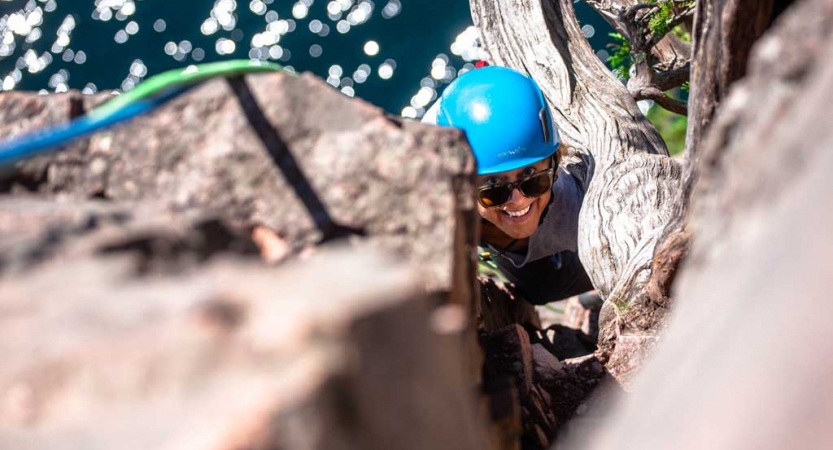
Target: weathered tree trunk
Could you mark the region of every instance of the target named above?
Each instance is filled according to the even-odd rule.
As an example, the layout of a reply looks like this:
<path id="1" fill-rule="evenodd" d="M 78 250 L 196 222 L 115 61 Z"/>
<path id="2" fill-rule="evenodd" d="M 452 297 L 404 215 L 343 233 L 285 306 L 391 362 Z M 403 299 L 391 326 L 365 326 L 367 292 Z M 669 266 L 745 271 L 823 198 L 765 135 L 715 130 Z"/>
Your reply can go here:
<path id="1" fill-rule="evenodd" d="M 529 72 L 542 86 L 555 111 L 556 122 L 568 142 L 589 167 L 590 183 L 580 221 L 579 253 L 597 289 L 607 301 L 601 318 L 600 355 L 611 371 L 619 378 L 637 368 L 663 322 L 670 303 L 670 291 L 679 265 L 688 250 L 690 236 L 685 226 L 689 202 L 697 179 L 696 164 L 700 142 L 729 87 L 744 74 L 750 47 L 791 0 L 698 2 L 694 31 L 694 49 L 692 57 L 692 89 L 685 171 L 678 164 L 663 157 L 664 145 L 656 142 L 655 130 L 637 111 L 629 94 L 593 53 L 579 29 L 570 0 L 527 0 L 523 2 L 472 0 L 474 21 L 480 25 L 484 42 L 494 62 Z M 671 41 L 652 49 L 661 60 L 671 58 L 678 51 Z M 636 0 L 621 0 L 603 3 L 609 11 L 637 4 Z M 614 16 L 604 16 L 625 33 L 635 33 Z"/>
<path id="2" fill-rule="evenodd" d="M 640 112 L 626 89 L 596 56 L 581 32 L 570 0 L 472 0 L 474 22 L 480 26 L 485 46 L 495 63 L 525 71 L 539 82 L 553 108 L 554 118 L 565 141 L 587 163 L 590 180 L 579 222 L 579 254 L 596 288 L 606 301 L 601 320 L 600 352 L 614 375 L 624 379 L 654 340 L 656 330 L 664 316 L 664 306 L 650 302 L 645 292 L 655 245 L 667 224 L 679 214 L 681 166 L 669 157 L 662 139 Z M 623 352 L 617 352 L 618 343 L 624 343 Z"/>
<path id="3" fill-rule="evenodd" d="M 693 48 L 693 58 L 697 63 L 692 66 L 689 123 L 686 139 L 687 156 L 692 159 L 697 153 L 719 106 L 727 98 L 731 86 L 745 75 L 752 46 L 769 27 L 773 14 L 773 8 L 776 3 L 791 3 L 791 0 L 734 0 L 728 1 L 702 0 L 697 2 L 694 27 L 692 34 Z"/>
<path id="4" fill-rule="evenodd" d="M 685 227 L 689 202 L 696 178 L 693 164 L 689 164 L 684 177 L 679 166 L 663 157 L 648 154 L 658 147 L 653 141 L 654 130 L 635 110 L 631 96 L 598 60 L 581 34 L 569 1 L 490 2 L 472 1 L 473 15 L 481 26 L 485 44 L 496 63 L 527 71 L 541 83 L 555 110 L 556 120 L 566 139 L 588 167 L 589 188 L 581 218 L 580 252 L 595 284 L 608 301 L 602 314 L 599 353 L 609 370 L 622 381 L 639 368 L 663 325 L 670 305 L 669 290 L 675 279 L 678 265 L 688 251 L 690 235 Z M 772 7 L 765 5 L 761 12 L 752 4 L 732 4 L 725 15 L 709 10 L 701 2 L 695 27 L 695 45 L 693 86 L 707 85 L 693 92 L 692 128 L 704 132 L 727 88 L 743 74 L 749 49 L 770 22 Z M 677 50 L 668 42 L 656 48 L 662 59 Z M 524 426 L 529 427 L 542 421 L 526 413 Z M 521 403 L 529 404 L 531 400 L 520 391 Z M 634 165 L 642 167 L 641 173 L 633 171 Z M 695 150 L 688 150 L 689 159 Z"/>

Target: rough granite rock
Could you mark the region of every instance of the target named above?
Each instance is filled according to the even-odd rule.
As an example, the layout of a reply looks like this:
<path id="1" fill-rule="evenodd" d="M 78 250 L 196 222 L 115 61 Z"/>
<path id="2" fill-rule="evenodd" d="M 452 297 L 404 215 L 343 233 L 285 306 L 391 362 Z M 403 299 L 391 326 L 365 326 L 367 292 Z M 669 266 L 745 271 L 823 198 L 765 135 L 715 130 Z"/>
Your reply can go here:
<path id="1" fill-rule="evenodd" d="M 677 305 L 665 334 L 635 383 L 633 391 L 608 421 L 586 435 L 588 445 L 566 442 L 563 447 L 584 449 L 771 450 L 790 448 L 829 449 L 833 440 L 833 391 L 829 388 L 833 372 L 833 331 L 829 316 L 833 220 L 831 172 L 833 168 L 833 136 L 828 103 L 833 94 L 833 0 L 808 0 L 795 3 L 754 47 L 747 77 L 734 86 L 704 142 L 702 180 L 695 193 L 690 226 L 695 239 L 676 286 Z"/>
<path id="2" fill-rule="evenodd" d="M 483 419 L 475 408 L 478 358 L 468 326 L 476 290 L 472 250 L 476 234 L 473 195 L 474 161 L 462 132 L 396 120 L 362 101 L 348 98 L 311 76 L 274 75 L 211 81 L 149 114 L 0 173 L 0 300 L 3 364 L 0 374 L 0 448 L 55 448 L 73 442 L 88 448 L 285 448 L 289 449 L 374 448 L 487 448 Z M 108 97 L 46 96 L 13 92 L 0 96 L 0 140 L 74 118 Z M 351 248 L 334 253 L 326 247 L 345 237 Z M 280 267 L 268 268 L 257 252 Z"/>
<path id="3" fill-rule="evenodd" d="M 336 249 L 323 251 L 308 261 L 277 268 L 266 268 L 254 258 L 232 257 L 218 258 L 185 274 L 138 276 L 130 259 L 122 253 L 75 259 L 71 265 L 56 260 L 0 284 L 0 355 L 0 448 L 53 449 L 59 448 L 112 449 L 221 449 L 262 448 L 313 449 L 484 449 L 483 433 L 458 353 L 459 326 L 452 334 L 437 331 L 413 270 L 400 262 L 368 252 L 361 255 Z M 320 283 L 322 273 L 327 273 L 327 283 Z"/>
<path id="4" fill-rule="evenodd" d="M 0 140 L 12 139 L 32 131 L 60 124 L 85 113 L 85 97 L 75 90 L 65 94 L 41 95 L 11 91 L 0 96 Z M 45 179 L 50 162 L 55 157 L 40 157 L 16 164 L 14 170 L 7 168 L 0 168 L 0 191 L 19 190 L 37 190 Z M 82 139 L 59 149 L 74 152 L 83 152 L 90 141 L 87 139 Z"/>
<path id="5" fill-rule="evenodd" d="M 40 158 L 38 165 L 45 174 L 41 179 L 19 172 L 5 178 L 7 189 L 24 187 L 46 193 L 65 193 L 81 199 L 100 198 L 116 201 L 154 200 L 179 210 L 199 209 L 248 226 L 263 225 L 287 241 L 294 251 L 332 238 L 360 235 L 372 236 L 371 241 L 417 261 L 426 271 L 425 284 L 428 289 L 450 291 L 456 302 L 471 294 L 474 284 L 452 287 L 452 268 L 473 274 L 470 255 L 475 233 L 472 191 L 474 161 L 461 131 L 395 120 L 367 103 L 344 96 L 319 79 L 309 75 L 271 74 L 208 82 L 154 112 L 77 143 L 59 155 Z M 0 110 L 6 111 L 0 124 L 0 139 L 59 120 L 55 115 L 72 108 L 52 105 L 60 101 L 84 109 L 76 94 L 55 98 L 12 92 L 0 98 Z M 86 100 L 89 105 L 101 100 L 97 97 Z"/>
<path id="6" fill-rule="evenodd" d="M 24 194 L 11 196 L 0 196 L 0 280 L 36 269 L 41 265 L 50 262 L 72 263 L 76 259 L 98 255 L 124 252 L 132 254 L 137 273 L 170 273 L 189 270 L 217 255 L 228 254 L 253 256 L 258 254 L 258 249 L 246 229 L 237 228 L 219 219 L 194 211 L 184 213 L 170 210 L 157 203 L 147 202 L 133 202 L 115 203 L 99 200 L 77 200 L 69 198 L 44 197 Z"/>
<path id="7" fill-rule="evenodd" d="M 577 409 L 590 399 L 595 390 L 609 377 L 601 363 L 591 356 L 576 360 L 568 360 L 562 363 L 543 344 L 531 342 L 530 336 L 524 328 L 516 324 L 480 336 L 485 355 L 484 372 L 484 390 L 494 398 L 514 397 L 521 426 L 518 432 L 522 448 L 526 450 L 547 449 L 553 442 L 557 434 L 576 413 Z M 507 416 L 512 414 L 512 407 L 497 408 L 493 405 L 492 414 L 503 412 Z"/>
<path id="8" fill-rule="evenodd" d="M 446 397 L 465 404 L 481 380 L 480 353 L 461 331 L 468 319 L 480 317 L 491 347 L 503 349 L 497 354 L 487 349 L 485 379 L 493 424 L 487 433 L 493 448 L 516 448 L 522 438 L 529 448 L 544 448 L 604 373 L 594 373 L 580 381 L 550 353 L 553 346 L 531 345 L 526 331 L 511 324 L 541 327 L 533 307 L 486 281 L 480 303 L 474 300 L 477 293 L 472 251 L 478 226 L 472 195 L 474 164 L 463 135 L 459 131 L 394 120 L 361 101 L 348 99 L 315 77 L 279 74 L 208 83 L 155 112 L 71 146 L 64 152 L 37 159 L 38 171 L 25 171 L 31 161 L 4 177 L 0 199 L 0 288 L 24 293 L 29 302 L 51 295 L 37 291 L 49 277 L 66 277 L 99 297 L 141 296 L 166 283 L 179 286 L 174 302 L 205 300 L 191 290 L 214 278 L 231 286 L 256 284 L 265 268 L 255 266 L 256 242 L 264 258 L 286 269 L 321 251 L 322 242 L 348 237 L 356 257 L 382 247 L 415 263 L 418 287 L 432 295 L 419 301 L 436 305 L 435 293 L 451 295 L 427 323 L 454 336 L 431 351 L 450 355 L 461 368 L 458 392 Z M 433 426 L 392 413 L 381 399 L 396 397 L 387 375 L 364 372 L 355 379 L 339 365 L 344 356 L 327 348 L 319 378 L 310 376 L 311 387 L 297 386 L 299 399 L 286 409 L 289 432 L 283 441 L 248 426 L 248 420 L 228 425 L 249 446 L 253 435 L 292 448 L 371 448 L 378 436 L 354 429 L 355 411 L 339 412 L 339 398 L 346 395 L 356 409 L 375 408 L 367 423 L 384 423 L 386 448 L 409 448 L 392 442 L 409 435 L 402 423 L 421 429 Z M 418 368 L 389 355 L 423 344 L 398 341 L 400 334 L 420 341 L 423 331 L 413 329 L 425 315 L 408 318 L 410 306 L 396 309 L 367 336 L 361 352 L 385 350 L 367 359 L 386 358 L 412 372 L 402 377 L 426 377 L 438 361 L 425 359 Z M 315 283 L 329 285 L 340 277 L 362 276 L 361 269 L 345 263 L 336 270 L 319 270 Z M 234 334 L 243 318 L 223 301 L 210 308 Z M 13 93 L 0 101 L 46 107 L 61 99 Z M 21 120 L 0 124 L 0 138 L 46 123 Z M 214 386 L 177 401 L 215 401 Z M 81 97 L 82 111 L 106 100 L 107 96 Z M 520 372 L 525 381 L 520 392 L 505 388 Z M 430 416 L 444 404 L 410 405 Z M 239 406 L 260 425 L 266 413 L 251 412 L 249 404 Z M 305 311 L 294 320 L 316 322 L 318 311 Z M 284 296 L 291 283 L 274 287 L 269 298 Z M 317 353 L 316 339 L 293 343 Z M 293 390 L 292 380 L 264 389 Z M 82 387 L 66 386 L 67 395 L 85 395 Z M 177 364 L 160 363 L 157 371 L 179 370 Z M 403 402 L 423 402 L 409 397 L 408 386 L 397 386 L 405 391 Z M 351 310 L 353 324 L 362 322 L 361 311 Z M 570 347 L 572 342 L 559 337 L 555 348 Z M 526 355 L 522 369 L 512 365 L 518 355 Z M 434 448 L 426 437 L 413 448 Z M 342 381 L 363 379 L 361 390 Z M 231 258 L 244 264 L 241 269 L 222 262 Z M 245 352 L 229 350 L 230 358 L 245 358 Z M 150 340 L 143 352 L 153 352 L 158 343 Z M 332 436 L 322 437 L 314 427 L 331 430 Z M 364 279 L 370 293 L 377 288 L 370 278 Z M 463 416 L 467 437 L 474 426 Z M 187 351 L 177 342 L 170 351 Z M 139 408 L 136 419 L 152 411 Z M 342 333 L 334 342 L 352 338 Z M 137 405 L 148 399 L 136 394 Z M 93 413 L 110 415 L 105 407 Z M 559 405 L 555 416 L 548 408 Z"/>

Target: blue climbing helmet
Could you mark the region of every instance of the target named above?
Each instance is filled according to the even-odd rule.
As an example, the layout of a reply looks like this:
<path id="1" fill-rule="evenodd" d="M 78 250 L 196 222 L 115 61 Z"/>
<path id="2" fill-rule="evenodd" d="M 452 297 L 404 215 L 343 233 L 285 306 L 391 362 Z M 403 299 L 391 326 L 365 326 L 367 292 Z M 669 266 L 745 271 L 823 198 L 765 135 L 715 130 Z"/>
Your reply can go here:
<path id="1" fill-rule="evenodd" d="M 437 125 L 456 127 L 465 131 L 477 162 L 479 175 L 487 175 L 521 168 L 552 156 L 560 147 L 560 139 L 542 91 L 530 77 L 509 68 L 490 66 L 469 71 L 458 78 L 447 87 L 441 96 L 437 117 Z"/>

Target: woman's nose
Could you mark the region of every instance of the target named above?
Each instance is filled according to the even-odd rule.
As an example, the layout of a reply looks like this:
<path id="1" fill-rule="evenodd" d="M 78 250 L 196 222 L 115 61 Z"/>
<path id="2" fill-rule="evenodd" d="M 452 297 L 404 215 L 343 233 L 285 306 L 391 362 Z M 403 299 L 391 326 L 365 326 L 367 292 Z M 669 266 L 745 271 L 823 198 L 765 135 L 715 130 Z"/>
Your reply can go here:
<path id="1" fill-rule="evenodd" d="M 512 195 L 508 203 L 513 203 L 522 202 L 525 198 L 521 193 L 517 186 L 512 190 Z"/>

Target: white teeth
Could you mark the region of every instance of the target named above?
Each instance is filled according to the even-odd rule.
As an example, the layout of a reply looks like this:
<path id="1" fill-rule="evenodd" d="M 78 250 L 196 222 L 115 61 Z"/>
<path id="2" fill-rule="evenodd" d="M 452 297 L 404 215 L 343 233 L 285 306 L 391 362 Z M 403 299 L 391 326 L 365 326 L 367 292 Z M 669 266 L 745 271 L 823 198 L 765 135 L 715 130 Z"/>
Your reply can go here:
<path id="1" fill-rule="evenodd" d="M 522 210 L 518 211 L 511 211 L 505 210 L 506 214 L 510 216 L 511 217 L 520 217 L 528 213 L 531 207 L 531 204 Z"/>

